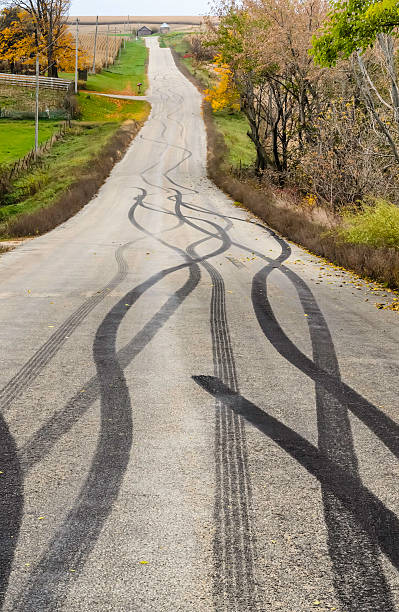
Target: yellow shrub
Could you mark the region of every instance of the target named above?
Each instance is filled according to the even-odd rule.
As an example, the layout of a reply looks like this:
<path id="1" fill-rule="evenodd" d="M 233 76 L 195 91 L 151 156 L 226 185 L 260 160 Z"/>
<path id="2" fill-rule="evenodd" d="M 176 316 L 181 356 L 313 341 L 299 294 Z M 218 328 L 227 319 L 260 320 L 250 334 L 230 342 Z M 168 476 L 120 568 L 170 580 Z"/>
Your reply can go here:
<path id="1" fill-rule="evenodd" d="M 226 109 L 237 111 L 240 109 L 239 96 L 232 77 L 232 73 L 228 65 L 221 62 L 219 57 L 215 57 L 215 71 L 218 76 L 218 83 L 211 89 L 207 89 L 205 92 L 205 97 L 211 104 L 213 111 L 218 111 Z"/>

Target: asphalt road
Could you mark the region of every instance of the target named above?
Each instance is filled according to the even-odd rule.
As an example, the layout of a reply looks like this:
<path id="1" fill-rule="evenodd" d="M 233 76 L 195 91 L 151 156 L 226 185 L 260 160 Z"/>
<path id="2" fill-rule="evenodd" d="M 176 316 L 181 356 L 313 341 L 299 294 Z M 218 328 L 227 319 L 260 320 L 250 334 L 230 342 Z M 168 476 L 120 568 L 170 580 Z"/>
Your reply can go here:
<path id="1" fill-rule="evenodd" d="M 206 140 L 199 93 L 177 70 L 169 52 L 149 39 L 152 116 L 98 194 L 77 216 L 48 234 L 25 243 L 0 258 L 0 407 L 0 476 L 1 604 L 6 611 L 262 611 L 305 612 L 312 610 L 399 612 L 399 507 L 398 314 L 376 310 L 369 287 L 285 241 L 237 207 L 205 178 Z"/>

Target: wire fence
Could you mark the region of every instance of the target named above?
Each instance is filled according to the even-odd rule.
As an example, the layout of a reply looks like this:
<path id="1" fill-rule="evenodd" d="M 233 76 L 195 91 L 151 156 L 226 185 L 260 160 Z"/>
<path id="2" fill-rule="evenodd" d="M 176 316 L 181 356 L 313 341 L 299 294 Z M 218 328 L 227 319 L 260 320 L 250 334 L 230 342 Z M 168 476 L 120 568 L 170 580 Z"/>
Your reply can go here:
<path id="1" fill-rule="evenodd" d="M 4 73 L 0 73 L 0 83 L 4 83 L 24 87 L 36 87 L 36 76 L 19 75 Z M 39 89 L 51 89 L 62 90 L 67 92 L 71 90 L 74 84 L 69 80 L 57 78 L 40 76 L 39 79 Z"/>
<path id="2" fill-rule="evenodd" d="M 0 119 L 22 119 L 26 120 L 35 118 L 35 110 L 17 110 L 8 108 L 4 108 L 0 107 Z M 40 111 L 38 115 L 40 120 L 41 119 L 58 120 L 67 119 L 69 115 L 69 111 L 66 109 L 47 109 L 43 111 Z"/>
<path id="3" fill-rule="evenodd" d="M 32 165 L 38 162 L 43 155 L 49 151 L 52 147 L 67 131 L 70 127 L 70 119 L 61 123 L 60 124 L 56 132 L 46 141 L 39 145 L 38 150 L 33 149 L 23 157 L 19 159 L 15 162 L 0 169 L 0 196 L 7 191 L 12 181 L 24 172 L 28 170 Z"/>

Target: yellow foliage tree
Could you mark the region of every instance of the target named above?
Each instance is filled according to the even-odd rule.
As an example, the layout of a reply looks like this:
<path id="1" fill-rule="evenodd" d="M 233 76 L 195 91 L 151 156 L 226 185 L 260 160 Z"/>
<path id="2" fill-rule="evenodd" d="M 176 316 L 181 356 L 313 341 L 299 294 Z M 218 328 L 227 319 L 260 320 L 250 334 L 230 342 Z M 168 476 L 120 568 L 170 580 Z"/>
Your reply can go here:
<path id="1" fill-rule="evenodd" d="M 24 66 L 34 66 L 36 59 L 36 54 L 39 53 L 39 61 L 41 66 L 46 66 L 48 62 L 48 57 L 45 38 L 39 35 L 39 40 L 37 37 L 35 21 L 27 11 L 6 9 L 2 12 L 1 19 L 4 25 L 0 29 L 0 58 L 9 62 L 12 71 L 15 64 L 20 64 Z M 73 71 L 75 64 L 75 41 L 64 23 L 59 34 L 53 45 L 53 60 L 60 69 L 66 71 Z M 86 51 L 78 50 L 78 68 L 84 67 L 87 56 Z"/>
<path id="2" fill-rule="evenodd" d="M 215 59 L 214 70 L 218 77 L 218 83 L 211 89 L 207 89 L 205 92 L 205 97 L 210 103 L 214 112 L 227 109 L 231 112 L 235 112 L 240 110 L 240 100 L 239 95 L 233 80 L 233 74 L 228 65 L 228 64 L 222 62 L 221 56 L 217 56 Z"/>

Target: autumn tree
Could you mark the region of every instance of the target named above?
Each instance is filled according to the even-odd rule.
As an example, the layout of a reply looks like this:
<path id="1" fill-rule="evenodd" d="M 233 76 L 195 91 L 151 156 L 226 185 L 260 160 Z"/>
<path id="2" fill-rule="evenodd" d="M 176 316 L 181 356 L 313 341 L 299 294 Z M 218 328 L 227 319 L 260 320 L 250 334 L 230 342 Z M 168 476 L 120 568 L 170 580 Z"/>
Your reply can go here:
<path id="1" fill-rule="evenodd" d="M 11 72 L 15 71 L 16 64 L 21 63 L 27 64 L 33 62 L 37 45 L 36 42 L 36 34 L 33 22 L 26 13 L 15 8 L 3 10 L 0 16 L 0 57 L 9 64 Z"/>
<path id="2" fill-rule="evenodd" d="M 220 53 L 222 59 L 232 71 L 235 84 L 241 99 L 241 107 L 248 119 L 250 127 L 249 135 L 257 149 L 257 171 L 262 172 L 267 168 L 277 170 L 281 181 L 292 163 L 296 162 L 309 141 L 315 138 L 313 120 L 320 111 L 321 103 L 318 84 L 324 71 L 316 66 L 308 54 L 312 34 L 320 25 L 325 14 L 325 4 L 318 0 L 245 0 L 239 9 L 232 3 L 228 5 L 224 2 L 221 7 L 220 24 L 214 27 L 215 38 L 212 42 Z"/>
<path id="3" fill-rule="evenodd" d="M 34 26 L 38 33 L 37 36 L 44 44 L 42 46 L 46 55 L 48 76 L 57 77 L 58 73 L 57 51 L 60 47 L 59 40 L 65 38 L 65 17 L 67 16 L 70 6 L 70 0 L 17 0 L 13 2 L 12 6 L 21 10 L 29 16 Z M 60 45 L 64 44 L 64 40 Z"/>
<path id="4" fill-rule="evenodd" d="M 380 0 L 372 2 L 368 0 L 336 0 L 333 4 L 326 21 L 318 34 L 313 37 L 312 53 L 317 63 L 323 66 L 333 67 L 342 59 L 350 59 L 354 75 L 364 103 L 376 128 L 383 136 L 395 160 L 399 164 L 399 89 L 397 29 L 399 25 L 399 0 Z"/>
<path id="5" fill-rule="evenodd" d="M 17 8 L 4 9 L 0 17 L 0 56 L 9 63 L 12 72 L 17 64 L 27 67 L 34 65 L 38 53 L 41 71 L 46 69 L 51 74 L 48 68 L 48 47 L 47 40 L 36 27 L 36 22 L 28 12 Z M 58 31 L 58 35 L 53 44 L 52 57 L 53 65 L 67 71 L 73 70 L 75 62 L 75 42 L 66 24 L 62 24 Z M 86 58 L 86 54 L 79 49 L 78 58 L 78 64 L 81 68 Z"/>
<path id="6" fill-rule="evenodd" d="M 214 111 L 227 110 L 230 112 L 235 112 L 240 110 L 240 98 L 233 79 L 233 74 L 228 65 L 222 61 L 221 56 L 216 56 L 214 63 L 214 70 L 217 77 L 217 83 L 213 88 L 204 90 L 205 96 L 207 101 L 209 101 Z"/>

